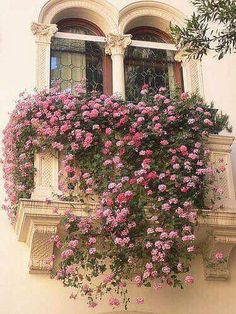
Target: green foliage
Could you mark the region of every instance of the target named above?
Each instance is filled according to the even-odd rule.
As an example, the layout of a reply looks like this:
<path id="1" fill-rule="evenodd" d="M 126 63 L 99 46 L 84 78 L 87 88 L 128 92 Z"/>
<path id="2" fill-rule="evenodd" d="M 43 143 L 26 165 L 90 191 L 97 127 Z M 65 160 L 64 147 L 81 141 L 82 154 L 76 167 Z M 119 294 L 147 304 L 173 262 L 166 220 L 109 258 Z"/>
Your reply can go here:
<path id="1" fill-rule="evenodd" d="M 186 25 L 182 27 L 175 25 L 171 26 L 173 36 L 180 47 L 186 49 L 186 53 L 188 54 L 189 58 L 200 59 L 210 50 L 215 51 L 219 59 L 222 59 L 225 54 L 230 53 L 235 53 L 236 47 L 236 2 L 233 0 L 193 0 L 192 2 L 197 11 L 192 14 L 191 18 L 186 20 Z"/>

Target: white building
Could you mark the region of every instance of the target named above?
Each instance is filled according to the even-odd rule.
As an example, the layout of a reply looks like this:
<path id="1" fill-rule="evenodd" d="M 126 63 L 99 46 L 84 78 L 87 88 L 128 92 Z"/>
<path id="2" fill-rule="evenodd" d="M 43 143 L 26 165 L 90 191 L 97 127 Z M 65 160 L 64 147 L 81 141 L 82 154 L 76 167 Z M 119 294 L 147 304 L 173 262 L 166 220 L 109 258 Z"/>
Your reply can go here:
<path id="1" fill-rule="evenodd" d="M 202 63 L 182 60 L 172 41 L 169 29 L 170 22 L 180 25 L 184 24 L 184 19 L 192 13 L 191 0 L 136 1 L 130 0 L 41 0 L 9 0 L 1 2 L 0 23 L 0 61 L 2 78 L 0 83 L 1 131 L 8 121 L 8 114 L 14 107 L 14 101 L 22 90 L 47 87 L 56 79 L 61 79 L 62 88 L 70 87 L 84 77 L 94 86 L 108 93 L 118 93 L 129 98 L 134 97 L 138 87 L 143 83 L 166 84 L 171 88 L 175 80 L 188 92 L 198 91 L 207 101 L 213 100 L 218 108 L 229 115 L 233 130 L 232 136 L 236 136 L 236 112 L 235 108 L 236 90 L 235 86 L 236 58 L 234 54 L 226 56 L 220 61 L 211 53 L 203 59 Z M 236 207 L 233 180 L 236 174 L 236 144 L 232 144 L 231 149 L 232 169 L 229 160 L 230 145 L 233 140 L 222 137 L 212 141 L 212 148 L 227 159 L 229 165 L 225 183 L 228 188 L 228 201 L 224 211 L 213 216 L 208 220 L 216 234 L 216 242 L 226 254 L 228 262 L 224 269 L 211 274 L 206 274 L 203 266 L 201 254 L 193 261 L 193 274 L 195 278 L 195 284 L 183 290 L 176 290 L 172 288 L 163 289 L 157 293 L 148 289 L 142 292 L 146 299 L 144 305 L 129 304 L 129 313 L 174 314 L 236 314 L 235 292 L 236 286 L 236 251 L 234 247 L 236 240 Z M 15 229 L 10 224 L 5 213 L 1 211 L 0 228 L 1 239 L 0 248 L 0 314 L 29 314 L 50 313 L 54 314 L 99 313 L 111 313 L 111 308 L 104 302 L 94 309 L 88 309 L 85 299 L 75 300 L 69 299 L 70 292 L 58 282 L 49 278 L 49 274 L 43 274 L 40 265 L 30 268 L 38 272 L 29 273 L 29 258 L 34 259 L 34 254 L 49 254 L 41 238 L 37 239 L 37 234 L 30 234 L 29 223 L 35 223 L 35 216 L 23 213 Z M 156 57 L 156 50 L 165 61 L 150 62 L 149 55 L 145 58 L 145 48 L 152 48 L 148 51 Z M 53 218 L 44 218 L 51 221 L 51 227 L 55 227 L 58 221 Z M 153 79 L 147 82 L 143 77 L 147 78 L 151 72 Z M 39 188 L 34 195 L 45 193 Z M 142 50 L 141 57 L 135 53 Z M 0 194 L 4 198 L 3 186 Z M 120 309 L 116 312 L 123 313 Z"/>

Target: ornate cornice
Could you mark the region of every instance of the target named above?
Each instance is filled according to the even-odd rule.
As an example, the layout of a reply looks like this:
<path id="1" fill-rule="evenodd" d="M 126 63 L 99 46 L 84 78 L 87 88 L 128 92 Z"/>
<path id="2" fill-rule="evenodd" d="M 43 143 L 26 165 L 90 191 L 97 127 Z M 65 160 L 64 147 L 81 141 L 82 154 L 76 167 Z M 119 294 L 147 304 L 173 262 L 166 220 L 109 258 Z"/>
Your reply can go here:
<path id="1" fill-rule="evenodd" d="M 211 151 L 223 152 L 227 152 L 230 153 L 231 151 L 231 145 L 233 144 L 235 137 L 231 136 L 215 135 L 210 135 L 209 138 L 208 143 L 208 147 L 209 147 Z"/>
<path id="2" fill-rule="evenodd" d="M 132 35 L 128 34 L 127 35 L 113 34 L 108 34 L 107 39 L 107 43 L 105 49 L 105 53 L 110 55 L 119 54 L 124 54 L 125 50 L 127 47 L 127 46 L 131 44 L 131 41 Z"/>
<path id="3" fill-rule="evenodd" d="M 118 10 L 111 4 L 104 0 L 51 0 L 46 3 L 41 11 L 39 18 L 39 22 L 50 23 L 59 12 L 65 11 L 72 8 L 82 10 L 86 15 L 86 19 L 90 20 L 96 23 L 105 33 L 118 31 L 118 23 L 119 17 Z"/>

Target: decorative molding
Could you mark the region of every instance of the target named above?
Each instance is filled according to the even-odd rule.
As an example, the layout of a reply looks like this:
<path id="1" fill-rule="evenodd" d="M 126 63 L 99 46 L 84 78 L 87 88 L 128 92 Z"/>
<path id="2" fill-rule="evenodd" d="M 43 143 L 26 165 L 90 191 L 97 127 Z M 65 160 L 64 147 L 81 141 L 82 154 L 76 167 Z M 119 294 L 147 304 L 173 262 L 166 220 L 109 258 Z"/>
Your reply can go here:
<path id="1" fill-rule="evenodd" d="M 125 50 L 127 47 L 127 46 L 131 44 L 132 40 L 131 41 L 132 35 L 128 34 L 129 35 L 112 34 L 108 34 L 107 37 L 107 43 L 105 49 L 105 53 L 111 55 L 115 55 L 117 54 L 124 55 Z"/>
<path id="2" fill-rule="evenodd" d="M 168 5 L 159 3 L 147 2 L 143 5 L 137 2 L 137 3 L 129 5 L 122 10 L 120 12 L 120 16 L 119 29 L 120 33 L 126 32 L 126 28 L 130 22 L 141 17 L 143 18 L 145 23 L 145 17 L 156 17 L 160 19 L 166 20 L 168 26 L 167 27 L 169 30 L 169 23 L 171 22 L 178 25 L 183 25 L 185 20 L 185 16 L 179 11 L 172 7 Z"/>
<path id="3" fill-rule="evenodd" d="M 79 13 L 85 15 L 81 16 L 77 15 L 77 17 L 83 17 L 88 19 L 97 24 L 105 33 L 112 32 L 117 32 L 118 28 L 118 10 L 112 5 L 108 2 L 103 0 L 59 0 L 52 0 L 47 2 L 45 6 L 42 9 L 40 13 L 39 20 L 42 23 L 52 23 L 53 19 L 59 14 L 64 11 L 69 10 L 73 10 L 77 11 L 78 7 L 82 11 L 84 11 Z"/>
<path id="4" fill-rule="evenodd" d="M 215 135 L 211 135 L 209 136 L 208 147 L 209 147 L 211 151 L 216 152 L 214 151 L 221 152 L 225 152 L 230 153 L 231 151 L 231 145 L 233 144 L 235 137 L 231 136 Z"/>

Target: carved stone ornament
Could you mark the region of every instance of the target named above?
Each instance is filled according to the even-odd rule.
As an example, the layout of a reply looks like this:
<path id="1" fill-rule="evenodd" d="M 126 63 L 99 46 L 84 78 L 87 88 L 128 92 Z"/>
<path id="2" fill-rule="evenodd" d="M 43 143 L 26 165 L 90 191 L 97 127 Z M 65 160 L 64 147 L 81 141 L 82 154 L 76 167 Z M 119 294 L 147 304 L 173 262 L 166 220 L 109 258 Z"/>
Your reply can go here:
<path id="1" fill-rule="evenodd" d="M 110 55 L 119 54 L 124 54 L 125 50 L 127 47 L 127 46 L 131 44 L 131 40 L 132 36 L 131 34 L 126 35 L 114 34 L 108 34 L 107 37 L 106 41 L 107 43 L 105 49 L 105 53 Z"/>
<path id="2" fill-rule="evenodd" d="M 55 24 L 45 24 L 33 22 L 31 26 L 31 30 L 33 34 L 34 35 L 36 36 L 38 41 L 41 42 L 45 42 L 47 43 L 51 41 L 51 37 L 58 31 L 57 25 Z"/>
<path id="3" fill-rule="evenodd" d="M 205 216 L 200 223 L 200 227 L 207 226 L 208 233 L 210 230 L 210 235 L 204 239 L 204 253 L 203 260 L 207 260 L 204 263 L 204 274 L 206 280 L 215 281 L 224 281 L 229 279 L 230 277 L 229 261 L 231 253 L 236 244 L 236 212 L 226 212 L 222 211 L 210 212 L 204 211 Z M 215 254 L 218 252 L 222 252 L 225 260 L 221 263 L 216 264 L 210 268 L 207 261 L 215 261 Z"/>
<path id="4" fill-rule="evenodd" d="M 19 204 L 17 216 L 17 220 L 15 226 L 16 233 L 19 241 L 24 242 L 29 246 L 29 273 L 49 273 L 48 267 L 49 267 L 48 261 L 54 252 L 54 248 L 53 244 L 50 240 L 52 236 L 57 234 L 59 225 L 63 214 L 66 210 L 71 209 L 77 216 L 87 216 L 90 212 L 95 210 L 95 204 L 86 204 L 71 202 L 52 201 L 48 202 L 37 200 L 22 199 Z"/>

